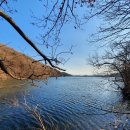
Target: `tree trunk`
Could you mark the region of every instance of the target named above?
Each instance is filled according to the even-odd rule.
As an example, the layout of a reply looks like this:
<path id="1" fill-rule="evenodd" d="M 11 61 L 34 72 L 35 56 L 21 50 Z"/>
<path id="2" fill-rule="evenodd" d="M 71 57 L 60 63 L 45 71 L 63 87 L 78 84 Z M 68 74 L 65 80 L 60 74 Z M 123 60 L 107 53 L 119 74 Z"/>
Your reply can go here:
<path id="1" fill-rule="evenodd" d="M 130 99 L 130 84 L 129 84 L 123 88 L 122 91 L 123 97 L 126 99 Z"/>

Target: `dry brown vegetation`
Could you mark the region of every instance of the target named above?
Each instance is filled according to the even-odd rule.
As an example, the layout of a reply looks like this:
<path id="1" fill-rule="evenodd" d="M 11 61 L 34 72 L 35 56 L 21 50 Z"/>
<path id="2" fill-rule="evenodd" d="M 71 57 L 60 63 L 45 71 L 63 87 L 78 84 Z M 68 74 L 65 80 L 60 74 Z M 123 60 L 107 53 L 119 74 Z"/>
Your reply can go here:
<path id="1" fill-rule="evenodd" d="M 61 73 L 55 69 L 52 68 L 39 62 L 34 62 L 34 59 L 33 59 L 18 52 L 13 49 L 6 46 L 2 44 L 0 44 L 0 59 L 4 65 L 4 66 L 8 72 L 9 72 L 10 76 L 7 74 L 1 69 L 0 70 L 0 78 L 3 79 L 9 79 L 7 78 L 13 77 L 19 79 L 44 79 L 50 77 L 54 77 L 61 76 Z"/>

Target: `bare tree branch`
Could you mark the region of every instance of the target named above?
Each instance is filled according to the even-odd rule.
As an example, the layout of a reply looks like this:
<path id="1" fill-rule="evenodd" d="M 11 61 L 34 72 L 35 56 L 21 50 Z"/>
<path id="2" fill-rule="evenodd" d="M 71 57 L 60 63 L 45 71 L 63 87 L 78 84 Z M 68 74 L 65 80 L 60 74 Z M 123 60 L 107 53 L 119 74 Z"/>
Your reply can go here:
<path id="1" fill-rule="evenodd" d="M 24 33 L 15 23 L 12 19 L 1 10 L 0 11 L 0 16 L 2 17 L 12 25 L 10 26 L 14 26 L 13 27 L 22 37 L 32 48 L 34 48 L 37 53 L 41 55 L 39 56 L 42 56 L 44 60 L 48 62 L 51 66 L 60 70 L 63 70 L 64 72 L 64 70 L 52 64 L 51 59 L 47 58 L 47 56 L 42 53 L 36 46 Z"/>

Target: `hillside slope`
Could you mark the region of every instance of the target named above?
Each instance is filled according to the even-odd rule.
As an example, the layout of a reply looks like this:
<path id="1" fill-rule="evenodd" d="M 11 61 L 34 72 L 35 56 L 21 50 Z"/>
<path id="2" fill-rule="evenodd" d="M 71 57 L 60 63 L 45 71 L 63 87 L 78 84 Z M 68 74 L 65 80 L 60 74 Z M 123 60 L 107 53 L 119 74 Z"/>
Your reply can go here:
<path id="1" fill-rule="evenodd" d="M 33 64 L 34 59 L 33 59 L 18 52 L 13 49 L 6 46 L 2 44 L 0 44 L 0 60 L 6 69 L 10 74 L 10 76 L 4 72 L 6 72 L 7 71 L 3 71 L 2 67 L 0 65 L 0 79 L 7 79 L 11 77 L 12 77 L 20 79 L 42 79 L 50 77 L 54 77 L 61 76 L 61 73 L 58 71 L 48 66 L 38 62 L 34 62 Z"/>

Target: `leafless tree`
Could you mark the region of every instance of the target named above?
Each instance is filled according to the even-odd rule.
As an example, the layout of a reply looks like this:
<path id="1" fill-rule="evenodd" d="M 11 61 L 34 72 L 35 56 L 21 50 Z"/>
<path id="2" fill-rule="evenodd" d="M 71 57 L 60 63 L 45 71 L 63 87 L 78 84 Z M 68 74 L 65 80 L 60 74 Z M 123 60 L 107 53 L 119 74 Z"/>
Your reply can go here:
<path id="1" fill-rule="evenodd" d="M 98 69 L 102 68 L 107 72 L 106 74 L 110 76 L 114 76 L 115 77 L 113 81 L 118 85 L 118 88 L 120 88 L 125 96 L 128 97 L 129 97 L 130 91 L 130 43 L 121 43 L 119 44 L 112 44 L 110 49 L 106 51 L 104 55 L 103 56 L 99 56 L 97 55 L 92 57 L 92 59 L 90 61 L 91 65 L 93 65 L 93 66 L 98 68 Z M 123 85 L 119 83 L 123 83 L 125 85 L 121 86 Z"/>
<path id="2" fill-rule="evenodd" d="M 90 15 L 85 17 L 87 18 L 85 19 L 90 19 L 96 16 L 103 19 L 103 23 L 100 27 L 98 32 L 94 34 L 95 38 L 92 42 L 101 43 L 99 44 L 106 46 L 104 45 L 110 46 L 110 49 L 103 55 L 99 58 L 98 56 L 93 57 L 94 61 L 90 62 L 94 65 L 100 68 L 101 67 L 106 67 L 102 69 L 105 69 L 109 71 L 107 72 L 113 73 L 117 73 L 120 75 L 121 79 L 116 75 L 115 78 L 116 84 L 118 80 L 124 83 L 124 87 L 122 90 L 123 94 L 126 96 L 130 96 L 130 74 L 129 76 L 130 68 L 130 44 L 130 40 L 129 36 L 130 32 L 130 1 L 118 0 L 104 0 L 102 1 L 95 1 L 97 2 Z M 121 88 L 123 87 L 122 85 Z"/>
<path id="3" fill-rule="evenodd" d="M 107 43 L 106 42 L 110 44 L 116 42 L 116 43 L 119 42 L 119 43 L 129 41 L 130 25 L 129 23 L 130 19 L 130 1 L 118 0 L 105 0 L 101 1 L 97 1 L 95 8 L 92 8 L 93 10 L 89 17 L 88 15 L 85 17 L 89 19 L 95 16 L 100 17 L 98 18 L 103 18 L 103 23 L 100 27 L 100 29 L 98 33 L 98 38 L 95 40 L 99 41 L 103 41 L 103 43 Z M 101 34 L 100 36 L 99 38 L 99 34 Z"/>
<path id="4" fill-rule="evenodd" d="M 63 58 L 59 57 L 61 53 L 62 54 L 67 53 L 72 53 L 71 51 L 72 49 L 68 50 L 70 51 L 65 51 L 56 53 L 58 47 L 61 46 L 60 41 L 60 36 L 59 36 L 64 25 L 68 22 L 73 22 L 73 20 L 75 24 L 74 26 L 75 28 L 80 27 L 81 21 L 76 10 L 79 6 L 86 6 L 87 4 L 92 5 L 96 1 L 94 0 L 71 0 L 73 1 L 67 0 L 56 0 L 52 1 L 44 0 L 46 1 L 39 0 L 43 6 L 43 8 L 47 10 L 46 13 L 43 13 L 43 16 L 39 18 L 33 14 L 34 22 L 31 23 L 44 31 L 46 33 L 42 34 L 41 33 L 42 45 L 46 46 L 46 48 L 51 48 L 52 51 L 51 56 L 47 56 L 46 53 L 41 51 L 32 40 L 30 40 L 18 25 L 14 22 L 12 18 L 7 15 L 8 14 L 13 13 L 18 11 L 14 8 L 11 8 L 10 3 L 18 0 L 9 1 L 7 0 L 0 0 L 0 17 L 7 21 L 19 34 L 38 54 L 43 58 L 39 60 L 43 60 L 50 65 L 50 66 L 59 70 L 64 70 L 60 68 L 57 65 L 63 61 L 64 61 Z"/>

